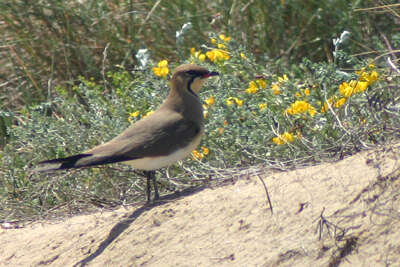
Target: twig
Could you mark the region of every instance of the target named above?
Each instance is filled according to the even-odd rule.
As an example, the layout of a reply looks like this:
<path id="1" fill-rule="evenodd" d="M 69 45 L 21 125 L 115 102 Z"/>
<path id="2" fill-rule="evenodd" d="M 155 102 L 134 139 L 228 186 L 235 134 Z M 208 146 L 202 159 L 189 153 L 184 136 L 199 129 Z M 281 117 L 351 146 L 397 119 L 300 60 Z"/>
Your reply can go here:
<path id="1" fill-rule="evenodd" d="M 393 62 L 392 62 L 390 57 L 387 57 L 387 62 L 390 67 L 398 73 L 400 74 L 400 73 L 399 69 L 395 66 Z"/>
<path id="2" fill-rule="evenodd" d="M 141 31 L 142 33 L 143 27 L 147 22 L 152 15 L 154 11 L 158 6 L 161 2 L 163 0 L 158 0 L 153 6 L 149 13 L 147 15 L 143 23 L 139 29 L 137 34 L 140 35 Z"/>
<path id="3" fill-rule="evenodd" d="M 262 183 L 266 192 L 267 198 L 267 206 L 269 205 L 271 212 L 272 215 L 273 213 L 273 208 L 270 198 L 267 187 L 263 179 L 257 174 L 256 176 L 257 176 Z"/>
<path id="4" fill-rule="evenodd" d="M 32 83 L 35 89 L 39 92 L 41 92 L 41 90 L 31 74 L 27 69 L 27 68 L 21 59 L 16 52 L 13 46 L 9 46 L 9 48 L 15 57 L 18 63 L 23 70 L 24 72 Z"/>
<path id="5" fill-rule="evenodd" d="M 388 49 L 388 51 L 390 51 L 391 52 L 394 59 L 397 60 L 396 53 L 394 53 L 393 49 L 388 39 L 385 34 L 380 31 L 379 32 L 379 33 L 384 41 Z"/>
<path id="6" fill-rule="evenodd" d="M 387 5 L 384 5 L 372 7 L 366 8 L 359 8 L 352 10 L 355 12 L 364 11 L 373 10 L 384 9 L 393 7 L 397 7 L 400 6 L 400 4 L 391 4 Z"/>
<path id="7" fill-rule="evenodd" d="M 323 85 L 324 89 L 324 98 L 327 105 L 330 111 L 335 118 L 340 128 L 342 128 L 347 134 L 351 135 L 351 134 L 342 124 L 339 118 L 333 109 L 331 104 L 329 102 L 327 98 L 325 85 Z"/>
<path id="8" fill-rule="evenodd" d="M 138 36 L 140 35 L 143 29 L 147 22 L 150 18 L 155 10 L 161 2 L 163 0 L 158 0 L 153 6 L 152 8 L 147 15 L 144 21 L 141 25 L 136 34 Z M 125 66 L 125 63 L 128 58 L 132 53 L 134 49 L 134 47 L 131 47 L 127 52 L 125 55 L 123 60 L 121 64 L 123 66 Z"/>
<path id="9" fill-rule="evenodd" d="M 282 53 L 278 56 L 278 58 L 282 56 L 282 55 L 286 55 L 290 54 L 290 53 L 296 46 L 299 43 L 305 32 L 311 24 L 315 18 L 316 17 L 318 16 L 320 12 L 318 11 L 316 12 L 315 12 L 313 16 L 311 16 L 307 22 L 305 27 L 302 28 L 296 39 L 287 50 Z"/>
<path id="10" fill-rule="evenodd" d="M 323 239 L 322 238 L 322 236 L 324 227 L 324 225 L 327 230 L 328 235 L 331 237 L 331 228 L 333 228 L 334 232 L 334 236 L 335 240 L 339 241 L 342 240 L 345 235 L 347 231 L 347 230 L 336 225 L 328 221 L 323 214 L 325 210 L 325 207 L 323 207 L 323 209 L 318 219 L 319 219 L 316 229 L 316 233 L 317 231 L 319 234 L 319 240 Z"/>
<path id="11" fill-rule="evenodd" d="M 109 92 L 108 85 L 107 87 L 107 82 L 105 72 L 105 67 L 106 69 L 105 65 L 107 57 L 107 51 L 110 45 L 110 43 L 107 43 L 106 47 L 104 49 L 103 54 L 102 67 L 102 71 L 103 81 L 105 89 L 103 95 Z"/>

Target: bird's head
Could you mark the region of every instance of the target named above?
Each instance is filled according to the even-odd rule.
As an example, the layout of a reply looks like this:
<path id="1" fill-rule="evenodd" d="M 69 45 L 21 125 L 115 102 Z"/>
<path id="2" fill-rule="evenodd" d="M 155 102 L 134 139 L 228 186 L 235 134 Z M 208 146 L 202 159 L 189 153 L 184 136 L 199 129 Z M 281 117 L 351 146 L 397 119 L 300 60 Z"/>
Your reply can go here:
<path id="1" fill-rule="evenodd" d="M 185 64 L 176 68 L 172 76 L 171 81 L 172 85 L 175 90 L 187 92 L 192 94 L 197 95 L 207 78 L 214 76 L 219 75 L 218 72 L 210 71 L 203 67 L 197 65 L 191 64 Z"/>

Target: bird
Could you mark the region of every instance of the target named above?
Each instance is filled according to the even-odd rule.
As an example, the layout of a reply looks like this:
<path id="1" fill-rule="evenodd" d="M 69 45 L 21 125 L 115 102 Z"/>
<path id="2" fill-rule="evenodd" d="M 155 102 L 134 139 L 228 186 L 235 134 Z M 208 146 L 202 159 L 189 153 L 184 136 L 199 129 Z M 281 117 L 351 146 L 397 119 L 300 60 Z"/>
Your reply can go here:
<path id="1" fill-rule="evenodd" d="M 175 69 L 170 80 L 170 92 L 159 108 L 151 114 L 134 123 L 117 136 L 109 141 L 81 153 L 67 157 L 41 161 L 35 171 L 39 172 L 72 169 L 101 165 L 120 162 L 130 165 L 135 169 L 144 171 L 147 178 L 146 192 L 147 202 L 151 202 L 151 181 L 153 182 L 154 194 L 154 200 L 159 200 L 159 194 L 155 174 L 156 170 L 170 165 L 187 157 L 199 144 L 204 131 L 204 120 L 202 103 L 198 94 L 207 78 L 219 75 L 219 73 L 195 64 L 182 64 Z"/>

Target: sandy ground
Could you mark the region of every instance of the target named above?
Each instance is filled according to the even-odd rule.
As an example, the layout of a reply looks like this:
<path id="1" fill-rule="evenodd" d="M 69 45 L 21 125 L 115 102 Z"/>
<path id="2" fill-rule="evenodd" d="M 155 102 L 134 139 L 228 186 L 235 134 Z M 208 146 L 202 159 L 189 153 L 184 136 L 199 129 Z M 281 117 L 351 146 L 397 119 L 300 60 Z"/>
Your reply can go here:
<path id="1" fill-rule="evenodd" d="M 122 208 L 112 211 L 73 217 L 58 221 L 37 222 L 17 229 L 0 229 L 0 266 L 200 266 L 400 266 L 400 143 L 369 151 L 365 151 L 338 162 L 320 165 L 287 172 L 268 173 L 262 170 L 260 175 L 244 175 L 234 183 L 216 188 L 207 188 L 179 196 L 172 195 L 153 205 Z M 267 205 L 265 191 L 260 179 L 267 184 L 274 210 L 272 215 Z"/>

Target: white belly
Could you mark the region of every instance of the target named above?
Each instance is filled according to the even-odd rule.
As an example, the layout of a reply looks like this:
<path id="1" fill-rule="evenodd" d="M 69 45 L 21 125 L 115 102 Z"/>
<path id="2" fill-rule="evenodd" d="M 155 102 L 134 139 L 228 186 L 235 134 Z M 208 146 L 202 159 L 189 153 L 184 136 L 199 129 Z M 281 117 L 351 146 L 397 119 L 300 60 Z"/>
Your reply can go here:
<path id="1" fill-rule="evenodd" d="M 136 169 L 145 170 L 154 170 L 171 165 L 172 164 L 187 157 L 198 145 L 201 139 L 201 135 L 197 136 L 189 145 L 178 150 L 169 155 L 157 157 L 147 157 L 129 161 L 122 162 L 125 164 L 128 164 Z"/>

